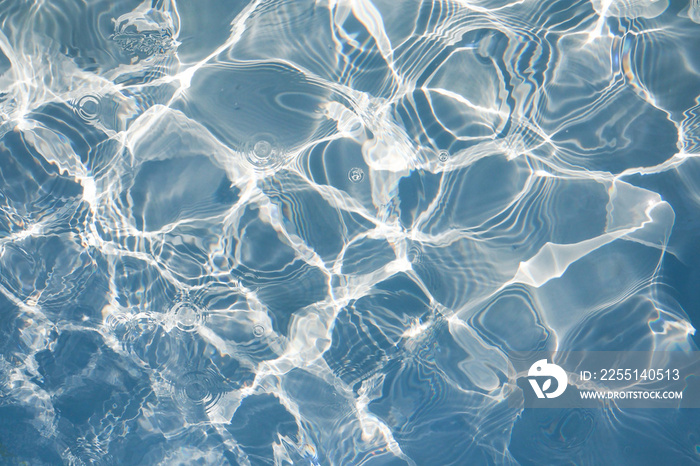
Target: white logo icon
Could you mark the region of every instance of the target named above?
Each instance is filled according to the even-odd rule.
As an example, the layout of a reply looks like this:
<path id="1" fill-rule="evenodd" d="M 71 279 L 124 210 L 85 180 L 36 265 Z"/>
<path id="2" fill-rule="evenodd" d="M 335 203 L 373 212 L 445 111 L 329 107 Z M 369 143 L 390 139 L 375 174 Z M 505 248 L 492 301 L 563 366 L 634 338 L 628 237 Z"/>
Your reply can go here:
<path id="1" fill-rule="evenodd" d="M 561 367 L 553 363 L 548 363 L 546 358 L 533 363 L 528 372 L 529 381 L 534 391 L 538 398 L 555 398 L 563 394 L 567 386 L 568 380 L 566 373 Z M 537 380 L 531 377 L 551 377 L 543 383 L 542 387 L 538 384 Z M 547 392 L 551 387 L 552 378 L 556 379 L 557 385 L 555 391 Z"/>

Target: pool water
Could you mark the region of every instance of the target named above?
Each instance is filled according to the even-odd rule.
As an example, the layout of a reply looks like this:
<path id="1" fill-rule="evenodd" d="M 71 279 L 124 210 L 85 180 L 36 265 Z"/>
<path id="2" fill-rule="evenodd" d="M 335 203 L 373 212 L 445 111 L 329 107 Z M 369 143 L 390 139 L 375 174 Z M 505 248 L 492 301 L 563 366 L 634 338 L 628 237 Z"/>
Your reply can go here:
<path id="1" fill-rule="evenodd" d="M 690 408 L 627 408 L 603 401 L 592 407 L 538 409 L 525 406 L 512 357 L 520 352 L 593 351 L 697 352 L 700 293 L 700 10 L 698 1 L 653 0 L 517 1 L 495 0 L 120 0 L 0 1 L 0 464 L 17 465 L 603 465 L 700 465 L 700 417 Z"/>

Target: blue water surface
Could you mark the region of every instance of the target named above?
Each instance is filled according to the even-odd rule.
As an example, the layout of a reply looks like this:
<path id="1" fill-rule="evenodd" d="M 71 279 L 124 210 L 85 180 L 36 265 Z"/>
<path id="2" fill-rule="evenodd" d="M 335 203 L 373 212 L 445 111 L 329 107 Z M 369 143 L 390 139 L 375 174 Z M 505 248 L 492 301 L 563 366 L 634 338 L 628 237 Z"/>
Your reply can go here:
<path id="1" fill-rule="evenodd" d="M 697 409 L 625 409 L 603 401 L 598 408 L 532 409 L 524 407 L 509 356 L 521 351 L 697 351 L 700 304 L 700 7 L 698 0 L 443 0 L 1 0 L 0 5 L 0 464 L 15 465 L 675 465 L 700 464 L 700 420 Z"/>

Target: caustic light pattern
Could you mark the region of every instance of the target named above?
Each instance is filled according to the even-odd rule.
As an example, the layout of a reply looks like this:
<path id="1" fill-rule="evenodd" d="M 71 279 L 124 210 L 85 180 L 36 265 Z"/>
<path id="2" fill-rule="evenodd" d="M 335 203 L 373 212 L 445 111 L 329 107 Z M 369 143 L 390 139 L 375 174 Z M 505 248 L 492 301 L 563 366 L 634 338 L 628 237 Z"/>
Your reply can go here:
<path id="1" fill-rule="evenodd" d="M 0 1 L 0 464 L 215 465 L 697 464 L 700 460 L 700 418 L 690 410 L 623 410 L 601 399 L 599 409 L 525 410 L 509 356 L 518 351 L 697 351 L 700 245 L 700 10 L 697 1 L 643 0 L 443 0 L 179 0 Z"/>

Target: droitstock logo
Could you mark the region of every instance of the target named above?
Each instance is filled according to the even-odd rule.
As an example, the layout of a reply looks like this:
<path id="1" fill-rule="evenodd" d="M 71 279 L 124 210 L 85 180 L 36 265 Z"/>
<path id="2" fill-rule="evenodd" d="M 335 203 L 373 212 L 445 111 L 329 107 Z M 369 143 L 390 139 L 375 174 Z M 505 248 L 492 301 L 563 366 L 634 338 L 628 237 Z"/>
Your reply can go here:
<path id="1" fill-rule="evenodd" d="M 534 363 L 530 368 L 528 372 L 528 379 L 535 393 L 538 398 L 555 398 L 563 394 L 566 389 L 568 381 L 566 372 L 559 366 L 553 363 L 548 363 L 546 359 L 541 359 Z M 557 385 L 553 391 L 550 391 L 553 377 L 556 381 Z M 543 383 L 540 387 L 538 380 L 546 378 Z"/>

